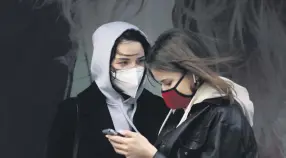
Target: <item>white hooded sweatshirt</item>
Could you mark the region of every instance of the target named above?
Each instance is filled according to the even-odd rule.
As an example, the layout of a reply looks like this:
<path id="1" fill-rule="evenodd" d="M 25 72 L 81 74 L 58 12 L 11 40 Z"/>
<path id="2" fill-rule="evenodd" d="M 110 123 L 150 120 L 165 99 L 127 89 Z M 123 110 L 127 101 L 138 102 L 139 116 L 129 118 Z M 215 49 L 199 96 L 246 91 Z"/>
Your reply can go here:
<path id="1" fill-rule="evenodd" d="M 253 126 L 253 121 L 254 109 L 253 102 L 250 100 L 249 95 L 247 89 L 224 77 L 220 77 L 227 82 L 232 86 L 233 90 L 234 98 L 239 104 L 242 108 L 243 112 L 251 126 Z M 186 120 L 193 105 L 196 104 L 203 102 L 205 100 L 220 97 L 224 95 L 222 94 L 221 94 L 214 88 L 205 82 L 203 85 L 201 85 L 193 97 L 191 101 L 185 110 L 184 114 L 181 119 L 177 127 L 183 123 Z M 159 133 L 160 133 L 167 121 L 169 117 L 175 110 L 170 110 L 161 127 Z"/>
<path id="2" fill-rule="evenodd" d="M 111 83 L 110 76 L 110 61 L 111 51 L 117 38 L 124 32 L 129 29 L 134 29 L 139 31 L 146 37 L 143 32 L 142 32 L 135 26 L 125 22 L 112 22 L 103 25 L 98 28 L 94 33 L 92 37 L 93 45 L 93 55 L 91 63 L 91 70 L 92 76 L 97 85 L 101 92 L 105 95 L 108 108 L 115 128 L 115 130 L 130 130 L 134 129 L 136 132 L 140 132 L 136 128 L 133 123 L 133 117 L 135 113 L 137 106 L 136 102 L 143 90 L 143 85 L 139 87 L 135 98 L 131 98 L 124 100 L 120 94 L 114 89 Z"/>

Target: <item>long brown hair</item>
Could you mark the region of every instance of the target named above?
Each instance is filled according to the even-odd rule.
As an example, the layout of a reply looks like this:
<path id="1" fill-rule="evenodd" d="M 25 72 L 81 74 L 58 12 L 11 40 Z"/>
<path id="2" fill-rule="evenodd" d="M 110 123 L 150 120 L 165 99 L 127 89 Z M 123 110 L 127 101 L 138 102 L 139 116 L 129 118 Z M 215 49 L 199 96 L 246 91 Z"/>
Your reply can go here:
<path id="1" fill-rule="evenodd" d="M 200 80 L 209 84 L 216 89 L 227 98 L 233 101 L 233 95 L 232 86 L 227 82 L 219 77 L 217 73 L 213 70 L 216 65 L 227 62 L 231 61 L 235 58 L 230 57 L 216 58 L 209 57 L 208 49 L 200 39 L 200 37 L 193 33 L 184 31 L 177 29 L 170 29 L 159 36 L 154 45 L 151 49 L 146 59 L 146 65 L 152 77 L 154 78 L 150 70 L 152 69 L 164 71 L 175 72 L 185 72 L 189 75 L 196 75 Z"/>

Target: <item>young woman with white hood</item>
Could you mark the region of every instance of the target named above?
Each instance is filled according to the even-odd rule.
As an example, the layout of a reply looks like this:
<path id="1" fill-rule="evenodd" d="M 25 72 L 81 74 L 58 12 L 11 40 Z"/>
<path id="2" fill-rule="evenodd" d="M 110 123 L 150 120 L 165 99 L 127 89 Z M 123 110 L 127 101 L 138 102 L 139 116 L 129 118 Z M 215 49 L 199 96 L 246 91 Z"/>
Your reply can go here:
<path id="1" fill-rule="evenodd" d="M 76 97 L 67 99 L 61 103 L 49 136 L 46 152 L 46 158 L 118 158 L 123 157 L 116 153 L 102 132 L 105 129 L 113 129 L 117 131 L 124 130 L 128 130 L 140 133 L 146 137 L 151 144 L 156 140 L 160 125 L 167 114 L 167 109 L 162 98 L 154 95 L 148 91 L 144 89 L 145 75 L 146 71 L 144 67 L 145 57 L 150 46 L 144 34 L 136 26 L 123 22 L 112 22 L 100 26 L 94 33 L 92 38 L 94 50 L 91 65 L 91 72 L 95 81 L 91 85 Z"/>
<path id="2" fill-rule="evenodd" d="M 255 158 L 258 156 L 257 151 L 257 145 L 252 128 L 253 120 L 253 105 L 249 98 L 247 90 L 228 79 L 219 76 L 211 69 L 218 63 L 224 61 L 217 58 L 206 58 L 209 54 L 208 50 L 198 37 L 193 34 L 188 34 L 180 30 L 172 29 L 162 34 L 155 43 L 146 59 L 147 66 L 154 78 L 161 84 L 162 90 L 162 95 L 167 105 L 171 110 L 163 123 L 159 133 L 159 136 L 154 146 L 148 142 L 146 138 L 140 134 L 129 131 L 123 131 L 122 134 L 126 137 L 112 136 L 106 135 L 116 152 L 126 156 L 128 158 Z"/>

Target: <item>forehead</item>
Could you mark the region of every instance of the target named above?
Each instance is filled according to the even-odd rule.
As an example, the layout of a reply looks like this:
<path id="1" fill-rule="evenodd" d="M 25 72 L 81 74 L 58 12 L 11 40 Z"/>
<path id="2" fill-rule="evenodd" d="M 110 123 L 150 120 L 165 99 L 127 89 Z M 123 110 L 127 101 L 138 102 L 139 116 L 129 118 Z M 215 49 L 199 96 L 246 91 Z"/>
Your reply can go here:
<path id="1" fill-rule="evenodd" d="M 117 47 L 117 54 L 120 55 L 144 55 L 144 50 L 140 42 L 132 41 L 124 41 L 120 43 L 119 43 Z"/>
<path id="2" fill-rule="evenodd" d="M 167 79 L 175 79 L 180 78 L 181 74 L 177 72 L 172 72 L 160 70 L 151 69 L 151 71 L 156 80 L 160 82 L 161 81 Z"/>

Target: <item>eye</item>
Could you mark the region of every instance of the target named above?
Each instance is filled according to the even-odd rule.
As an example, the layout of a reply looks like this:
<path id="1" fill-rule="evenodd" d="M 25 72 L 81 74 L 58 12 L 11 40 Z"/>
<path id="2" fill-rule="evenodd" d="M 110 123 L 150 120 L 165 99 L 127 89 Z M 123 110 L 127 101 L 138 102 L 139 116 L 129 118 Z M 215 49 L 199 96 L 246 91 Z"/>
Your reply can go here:
<path id="1" fill-rule="evenodd" d="M 141 64 L 145 62 L 145 58 L 142 58 L 138 60 L 137 63 Z"/>
<path id="2" fill-rule="evenodd" d="M 122 61 L 117 63 L 120 65 L 123 66 L 130 64 L 129 63 L 128 61 Z"/>
<path id="3" fill-rule="evenodd" d="M 164 85 L 168 86 L 171 86 L 172 84 L 172 82 L 169 82 Z"/>
<path id="4" fill-rule="evenodd" d="M 163 81 L 165 82 L 161 82 L 161 88 L 163 91 L 168 90 L 173 87 L 171 87 L 172 85 L 172 81 Z"/>
<path id="5" fill-rule="evenodd" d="M 145 62 L 145 58 L 141 59 L 140 58 L 139 62 Z"/>
<path id="6" fill-rule="evenodd" d="M 172 81 L 164 81 L 163 83 L 162 81 L 162 85 L 167 86 L 171 86 L 172 85 Z"/>

